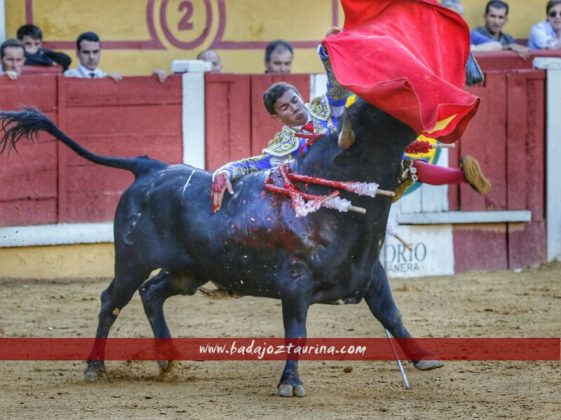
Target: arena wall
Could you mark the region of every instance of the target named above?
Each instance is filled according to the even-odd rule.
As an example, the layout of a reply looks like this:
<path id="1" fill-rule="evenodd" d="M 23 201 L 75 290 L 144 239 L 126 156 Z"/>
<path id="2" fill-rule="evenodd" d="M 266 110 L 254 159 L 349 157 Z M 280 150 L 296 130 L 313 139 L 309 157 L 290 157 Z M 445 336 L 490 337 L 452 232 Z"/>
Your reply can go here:
<path id="1" fill-rule="evenodd" d="M 458 145 L 439 163 L 457 166 L 460 155 L 471 154 L 477 157 L 493 182 L 493 189 L 487 197 L 478 196 L 467 185 L 448 187 L 422 187 L 407 195 L 396 205 L 390 220 L 412 244 L 411 252 L 389 237 L 383 257 L 391 276 L 418 276 L 478 270 L 514 269 L 537 264 L 547 261 L 546 158 L 546 71 L 528 68 L 495 69 L 486 72 L 487 84 L 469 89 L 482 98 L 480 110 Z M 151 77 L 128 77 L 117 83 L 110 80 L 76 80 L 50 74 L 23 75 L 18 81 L 0 80 L 0 109 L 14 109 L 23 106 L 36 106 L 48 114 L 61 128 L 87 148 L 98 153 L 125 156 L 145 154 L 170 162 L 189 162 L 193 150 L 203 150 L 204 167 L 214 169 L 228 161 L 257 153 L 279 126 L 263 110 L 259 98 L 265 86 L 282 79 L 297 85 L 306 97 L 317 94 L 320 76 L 298 75 L 285 76 L 209 74 L 189 79 L 188 74 L 171 76 L 164 84 Z M 119 195 L 132 179 L 127 172 L 91 165 L 47 136 L 41 135 L 35 144 L 22 143 L 18 150 L 0 158 L 0 244 L 0 277 L 60 277 L 81 275 L 86 277 L 111 276 L 112 265 L 111 221 Z M 204 112 L 195 116 L 186 111 L 185 103 L 200 87 L 203 93 L 200 105 Z M 495 55 L 495 60 L 510 59 L 512 52 Z M 192 127 L 204 127 L 203 133 Z"/>

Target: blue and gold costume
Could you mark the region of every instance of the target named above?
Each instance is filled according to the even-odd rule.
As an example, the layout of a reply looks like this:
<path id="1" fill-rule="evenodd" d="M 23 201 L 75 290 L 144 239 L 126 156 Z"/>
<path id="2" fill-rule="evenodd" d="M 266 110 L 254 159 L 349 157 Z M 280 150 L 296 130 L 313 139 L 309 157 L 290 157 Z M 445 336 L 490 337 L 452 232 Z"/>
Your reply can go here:
<path id="1" fill-rule="evenodd" d="M 268 143 L 267 147 L 263 149 L 263 154 L 248 158 L 228 163 L 218 169 L 215 174 L 224 171 L 228 173 L 231 181 L 241 178 L 249 173 L 277 166 L 300 153 L 305 152 L 307 139 L 297 135 L 302 134 L 325 134 L 337 130 L 340 118 L 343 113 L 349 92 L 336 81 L 327 54 L 321 45 L 318 49 L 318 53 L 324 65 L 327 76 L 327 93 L 310 101 L 306 105 L 310 118 L 309 122 L 313 123 L 313 129 L 307 124 L 301 127 L 290 127 L 285 125 Z"/>

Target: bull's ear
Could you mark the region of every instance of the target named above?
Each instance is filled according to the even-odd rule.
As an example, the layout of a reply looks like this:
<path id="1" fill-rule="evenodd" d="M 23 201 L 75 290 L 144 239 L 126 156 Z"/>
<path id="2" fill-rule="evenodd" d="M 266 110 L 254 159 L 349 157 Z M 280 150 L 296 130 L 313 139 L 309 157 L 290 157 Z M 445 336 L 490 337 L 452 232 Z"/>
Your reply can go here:
<path id="1" fill-rule="evenodd" d="M 343 121 L 341 130 L 339 134 L 338 140 L 338 144 L 339 148 L 345 150 L 352 146 L 355 141 L 355 134 L 352 128 L 352 125 L 346 109 L 343 116 Z"/>

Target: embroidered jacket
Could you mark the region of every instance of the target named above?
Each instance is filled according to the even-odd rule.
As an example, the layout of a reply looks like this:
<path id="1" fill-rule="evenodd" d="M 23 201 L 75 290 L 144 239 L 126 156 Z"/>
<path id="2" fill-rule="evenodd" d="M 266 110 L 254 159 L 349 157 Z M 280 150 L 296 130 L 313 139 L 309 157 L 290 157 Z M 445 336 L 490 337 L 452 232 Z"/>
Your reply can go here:
<path id="1" fill-rule="evenodd" d="M 269 142 L 261 155 L 248 158 L 228 163 L 216 170 L 215 174 L 225 170 L 229 173 L 231 182 L 253 172 L 277 166 L 300 153 L 306 153 L 306 138 L 298 137 L 298 134 L 322 134 L 337 130 L 340 118 L 343 113 L 349 92 L 336 81 L 327 54 L 320 45 L 318 52 L 326 70 L 327 78 L 327 93 L 314 99 L 306 104 L 313 127 L 313 131 L 307 130 L 303 127 L 292 127 L 284 126 Z"/>

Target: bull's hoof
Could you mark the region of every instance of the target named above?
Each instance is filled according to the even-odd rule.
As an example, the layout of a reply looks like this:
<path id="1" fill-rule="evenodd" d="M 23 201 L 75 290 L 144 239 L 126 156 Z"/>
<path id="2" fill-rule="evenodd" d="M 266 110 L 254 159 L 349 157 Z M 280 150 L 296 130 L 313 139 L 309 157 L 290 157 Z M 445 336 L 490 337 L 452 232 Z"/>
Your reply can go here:
<path id="1" fill-rule="evenodd" d="M 108 377 L 106 372 L 105 367 L 88 366 L 88 367 L 84 372 L 84 377 L 85 381 L 89 383 L 102 382 L 108 382 Z"/>
<path id="2" fill-rule="evenodd" d="M 442 367 L 445 365 L 440 361 L 438 360 L 421 360 L 419 361 L 414 361 L 413 363 L 415 368 L 416 368 L 420 370 L 430 370 Z"/>
<path id="3" fill-rule="evenodd" d="M 167 382 L 176 380 L 176 369 L 175 371 L 176 364 L 172 361 L 158 361 L 158 365 L 160 369 L 158 378 L 161 381 Z"/>
<path id="4" fill-rule="evenodd" d="M 173 365 L 172 361 L 166 360 L 159 360 L 157 361 L 160 371 L 160 373 L 166 373 L 172 370 L 173 366 Z"/>
<path id="5" fill-rule="evenodd" d="M 305 395 L 305 389 L 303 384 L 294 385 L 288 384 L 279 384 L 278 389 L 278 395 L 282 397 L 290 397 L 294 396 L 299 397 L 304 397 Z"/>

